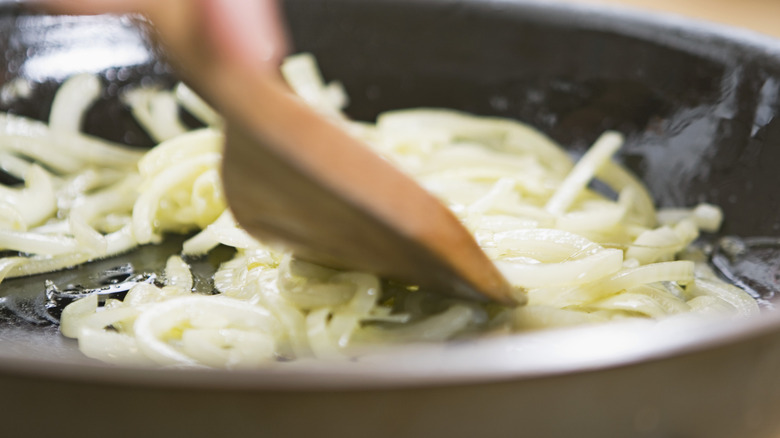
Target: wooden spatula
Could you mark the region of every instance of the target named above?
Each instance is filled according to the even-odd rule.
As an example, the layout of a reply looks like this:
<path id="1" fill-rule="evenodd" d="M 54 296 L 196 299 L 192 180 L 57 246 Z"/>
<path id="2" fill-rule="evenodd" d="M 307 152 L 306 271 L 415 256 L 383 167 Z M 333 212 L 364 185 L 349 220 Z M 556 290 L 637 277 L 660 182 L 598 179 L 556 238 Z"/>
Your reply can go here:
<path id="1" fill-rule="evenodd" d="M 491 299 L 506 304 L 518 304 L 519 299 L 511 294 L 511 287 L 452 213 L 436 199 L 408 177 L 293 95 L 276 75 L 252 67 L 252 63 L 232 61 L 218 52 L 204 34 L 209 27 L 197 25 L 208 19 L 192 9 L 197 2 L 168 0 L 159 4 L 150 14 L 157 36 L 180 74 L 224 115 L 227 127 L 222 178 L 228 203 L 240 225 L 263 242 L 282 244 L 293 251 L 297 257 L 332 267 L 365 271 L 428 289 L 479 300 Z"/>

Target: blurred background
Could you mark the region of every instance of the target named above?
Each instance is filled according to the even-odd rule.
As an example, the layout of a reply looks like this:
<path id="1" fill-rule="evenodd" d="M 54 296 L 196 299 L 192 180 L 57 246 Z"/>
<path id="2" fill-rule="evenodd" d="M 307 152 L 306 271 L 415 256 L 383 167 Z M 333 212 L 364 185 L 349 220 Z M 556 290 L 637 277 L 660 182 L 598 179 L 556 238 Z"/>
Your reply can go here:
<path id="1" fill-rule="evenodd" d="M 566 0 L 575 3 L 584 3 L 619 4 L 643 8 L 649 10 L 675 12 L 679 14 L 752 29 L 767 34 L 780 37 L 780 0 Z"/>

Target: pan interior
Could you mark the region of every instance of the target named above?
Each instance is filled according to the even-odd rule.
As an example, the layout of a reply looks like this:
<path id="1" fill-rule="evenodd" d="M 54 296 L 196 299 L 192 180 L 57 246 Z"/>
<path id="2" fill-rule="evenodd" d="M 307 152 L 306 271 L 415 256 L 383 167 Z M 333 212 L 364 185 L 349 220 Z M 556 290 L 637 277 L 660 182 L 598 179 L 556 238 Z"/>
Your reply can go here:
<path id="1" fill-rule="evenodd" d="M 705 201 L 722 206 L 726 219 L 721 235 L 706 236 L 707 243 L 718 246 L 723 236 L 733 236 L 745 243 L 745 253 L 716 251 L 716 267 L 749 286 L 769 304 L 779 285 L 776 270 L 780 221 L 773 213 L 780 209 L 780 174 L 772 165 L 780 161 L 780 43 L 705 25 L 617 10 L 603 12 L 529 2 L 475 1 L 457 2 L 423 1 L 290 0 L 285 3 L 296 50 L 315 53 L 327 78 L 342 80 L 351 99 L 348 113 L 359 120 L 373 120 L 381 111 L 422 106 L 453 108 L 477 114 L 515 118 L 532 124 L 579 155 L 602 132 L 613 128 L 626 134 L 628 141 L 618 157 L 646 183 L 660 206 L 690 206 Z M 170 86 L 175 79 L 126 19 L 111 17 L 54 17 L 30 14 L 7 4 L 0 9 L 0 45 L 8 66 L 1 79 L 6 91 L 19 78 L 32 85 L 29 96 L 0 95 L 0 109 L 43 120 L 47 117 L 54 91 L 66 76 L 87 71 L 99 74 L 106 85 L 101 101 L 86 115 L 85 132 L 144 148 L 152 144 L 118 99 L 119 90 L 135 83 Z M 136 272 L 154 272 L 170 254 L 178 252 L 183 238 L 172 236 L 161 245 L 143 247 L 131 253 L 59 273 L 4 282 L 0 302 L 7 308 L 34 305 L 45 289 L 47 279 L 58 285 L 95 284 L 108 269 L 131 265 Z M 13 359 L 81 364 L 89 362 L 77 352 L 75 343 L 64 339 L 31 308 L 21 312 L 0 311 L 0 356 Z M 201 289 L 211 290 L 210 276 L 226 252 L 193 262 Z M 771 314 L 731 332 L 747 333 L 780 324 Z M 645 358 L 650 350 L 633 351 L 619 357 Z M 655 351 L 682 347 L 654 344 Z M 500 351 L 514 348 L 500 341 Z"/>

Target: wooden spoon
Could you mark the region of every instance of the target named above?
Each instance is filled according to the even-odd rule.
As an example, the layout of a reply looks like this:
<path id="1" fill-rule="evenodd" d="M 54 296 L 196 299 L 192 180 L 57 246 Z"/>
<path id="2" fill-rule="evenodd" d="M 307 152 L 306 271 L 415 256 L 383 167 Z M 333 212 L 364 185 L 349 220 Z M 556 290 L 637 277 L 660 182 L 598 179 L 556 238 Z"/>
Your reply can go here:
<path id="1" fill-rule="evenodd" d="M 201 27 L 182 23 L 201 23 L 205 19 L 186 1 L 165 1 L 150 14 L 158 40 L 164 45 L 179 74 L 222 113 L 226 121 L 226 140 L 222 173 L 226 198 L 238 223 L 251 234 L 264 242 L 284 245 L 299 258 L 336 268 L 364 271 L 428 289 L 479 300 L 491 299 L 506 304 L 518 304 L 520 294 L 511 295 L 511 287 L 450 210 L 408 177 L 290 92 L 278 75 L 260 72 L 248 63 L 232 62 L 212 48 Z"/>

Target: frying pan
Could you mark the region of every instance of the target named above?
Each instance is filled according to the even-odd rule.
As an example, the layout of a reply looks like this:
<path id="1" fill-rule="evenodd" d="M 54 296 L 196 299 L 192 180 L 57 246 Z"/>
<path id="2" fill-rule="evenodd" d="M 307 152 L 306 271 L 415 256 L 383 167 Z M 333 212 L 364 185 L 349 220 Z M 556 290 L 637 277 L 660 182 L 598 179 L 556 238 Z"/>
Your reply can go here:
<path id="1" fill-rule="evenodd" d="M 0 321 L 0 418 L 5 436 L 81 435 L 176 436 L 285 436 L 396 437 L 400 436 L 755 437 L 780 436 L 780 314 L 771 310 L 777 286 L 780 187 L 780 42 L 748 32 L 670 16 L 599 6 L 571 6 L 548 1 L 501 0 L 287 0 L 285 5 L 296 50 L 315 53 L 327 78 L 342 80 L 351 98 L 350 116 L 368 121 L 384 110 L 422 106 L 454 108 L 478 114 L 512 117 L 534 125 L 578 154 L 606 128 L 625 132 L 628 141 L 619 158 L 645 181 L 660 206 L 689 206 L 705 201 L 721 205 L 726 215 L 722 235 L 740 237 L 748 250 L 736 259 L 714 252 L 713 264 L 759 297 L 765 310 L 755 318 L 609 325 L 495 337 L 436 345 L 416 345 L 376 350 L 347 363 L 307 362 L 280 364 L 262 370 L 233 372 L 112 367 L 86 359 L 52 327 L 6 315 Z M 1 77 L 3 85 L 22 77 L 32 82 L 29 94 L 0 93 L 2 109 L 45 120 L 57 85 L 70 73 L 98 72 L 107 86 L 102 101 L 87 114 L 85 129 L 92 134 L 142 147 L 152 144 L 116 97 L 129 84 L 171 85 L 175 80 L 126 19 L 111 17 L 53 17 L 31 14 L 8 2 L 0 4 L 0 43 L 7 67 Z M 46 277 L 58 282 L 89 282 L 113 267 L 130 264 L 140 271 L 153 269 L 180 247 L 181 239 L 171 235 L 161 246 L 148 246 L 126 255 Z M 0 300 L 18 311 L 41 294 L 44 276 L 3 283 Z M 209 290 L 210 273 L 226 254 L 219 253 L 194 263 L 199 287 Z M 719 236 L 705 236 L 704 244 L 717 248 Z"/>

